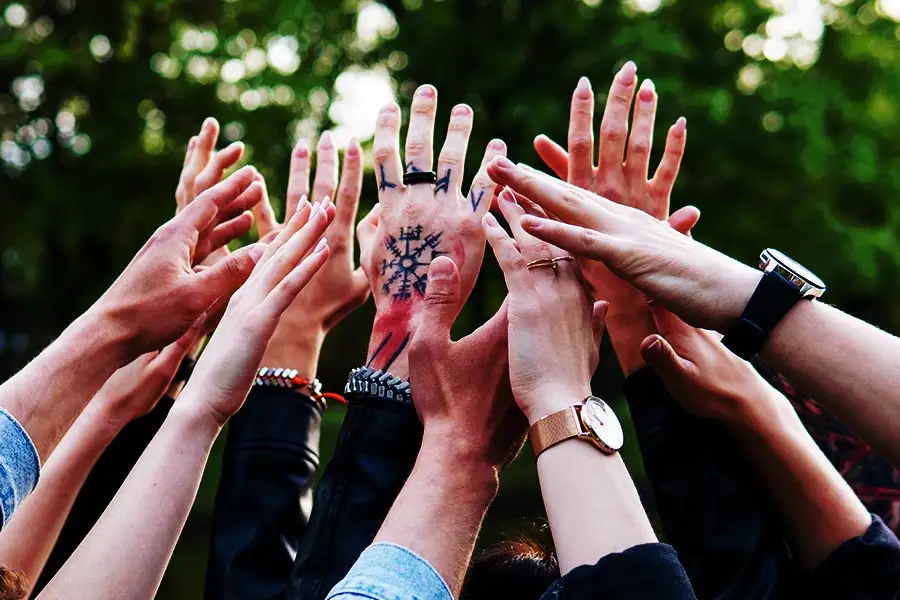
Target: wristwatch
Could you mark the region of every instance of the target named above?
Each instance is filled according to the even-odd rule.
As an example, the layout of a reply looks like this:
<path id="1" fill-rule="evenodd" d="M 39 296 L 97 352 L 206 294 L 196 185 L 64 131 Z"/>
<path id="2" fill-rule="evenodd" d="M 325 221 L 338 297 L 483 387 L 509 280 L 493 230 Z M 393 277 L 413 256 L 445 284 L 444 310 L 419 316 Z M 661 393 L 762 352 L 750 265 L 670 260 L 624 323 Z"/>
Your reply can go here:
<path id="1" fill-rule="evenodd" d="M 351 370 L 344 391 L 344 395 L 348 400 L 357 395 L 367 395 L 411 405 L 413 403 L 409 382 L 403 380 L 384 371 L 367 367 L 361 367 Z"/>
<path id="2" fill-rule="evenodd" d="M 539 419 L 530 427 L 529 438 L 536 458 L 547 448 L 572 438 L 577 438 L 591 443 L 606 454 L 613 454 L 623 446 L 624 436 L 621 425 L 615 414 L 603 400 L 594 396 L 589 396 L 584 401 Z"/>
<path id="3" fill-rule="evenodd" d="M 739 357 L 749 359 L 755 356 L 761 349 L 768 335 L 797 302 L 803 299 L 813 299 L 821 296 L 826 288 L 825 284 L 813 273 L 789 257 L 775 249 L 770 248 L 761 252 L 759 265 L 763 275 L 740 317 L 729 329 L 722 340 L 723 344 Z"/>

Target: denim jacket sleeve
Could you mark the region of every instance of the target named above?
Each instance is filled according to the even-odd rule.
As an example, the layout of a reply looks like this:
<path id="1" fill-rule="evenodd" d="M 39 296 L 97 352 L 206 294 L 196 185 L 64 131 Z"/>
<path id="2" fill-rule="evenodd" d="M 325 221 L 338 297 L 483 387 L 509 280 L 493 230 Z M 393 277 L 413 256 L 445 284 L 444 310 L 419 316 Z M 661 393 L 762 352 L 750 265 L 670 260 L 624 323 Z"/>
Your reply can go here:
<path id="1" fill-rule="evenodd" d="M 350 600 L 354 599 L 375 600 L 453 600 L 453 596 L 444 580 L 431 564 L 414 552 L 402 546 L 388 543 L 376 543 L 365 549 L 343 580 L 339 582 L 327 596 L 327 600 Z"/>
<path id="2" fill-rule="evenodd" d="M 602 558 L 594 565 L 585 565 L 575 568 L 555 582 L 542 596 L 540 600 L 591 600 L 599 598 L 606 600 L 696 600 L 691 584 L 673 548 L 667 544 L 652 543 L 635 546 L 619 553 L 610 554 Z"/>
<path id="3" fill-rule="evenodd" d="M 863 535 L 847 541 L 830 554 L 820 565 L 805 577 L 805 597 L 840 600 L 850 598 L 862 600 L 894 599 L 900 597 L 900 541 L 878 516 L 873 515 L 871 525 Z"/>
<path id="4" fill-rule="evenodd" d="M 231 420 L 224 456 L 221 479 L 216 497 L 205 591 L 205 600 L 271 600 L 283 598 L 298 545 L 305 530 L 312 503 L 312 487 L 319 462 L 319 440 L 321 413 L 314 400 L 293 391 L 280 388 L 253 388 L 244 406 Z"/>
<path id="5" fill-rule="evenodd" d="M 287 600 L 322 600 L 345 575 L 372 541 L 413 467 L 422 440 L 422 428 L 413 405 L 365 396 L 359 396 L 350 400 L 332 458 L 325 470 L 315 496 L 315 502 L 308 529 L 299 549 L 291 574 Z"/>
<path id="6" fill-rule="evenodd" d="M 40 459 L 34 444 L 21 424 L 7 411 L 0 409 L 0 511 L 2 511 L 2 522 L 4 527 L 17 508 L 36 487 L 40 473 Z"/>
<path id="7" fill-rule="evenodd" d="M 650 368 L 644 368 L 626 378 L 624 387 L 661 522 L 670 542 L 675 548 L 699 598 L 706 599 L 773 598 L 790 582 L 792 567 L 776 513 L 762 486 L 721 424 L 692 416 L 681 407 Z"/>

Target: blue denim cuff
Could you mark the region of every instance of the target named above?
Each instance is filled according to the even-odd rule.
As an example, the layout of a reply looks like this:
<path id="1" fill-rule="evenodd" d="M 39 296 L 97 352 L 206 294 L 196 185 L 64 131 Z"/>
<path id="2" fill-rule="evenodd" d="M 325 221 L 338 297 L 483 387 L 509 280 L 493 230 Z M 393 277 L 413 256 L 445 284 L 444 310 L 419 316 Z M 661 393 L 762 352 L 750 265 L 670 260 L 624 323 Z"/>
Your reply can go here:
<path id="1" fill-rule="evenodd" d="M 329 594 L 326 600 L 342 600 L 358 598 L 369 600 L 452 600 L 452 594 L 440 574 L 424 559 L 410 550 L 398 545 L 387 543 L 377 543 L 368 547 L 360 556 L 345 578 L 335 586 Z"/>
<path id="2" fill-rule="evenodd" d="M 37 484 L 40 472 L 40 460 L 36 449 L 26 431 L 11 414 L 0 408 L 0 511 L 1 509 L 4 527 L 16 509 L 33 490 Z"/>

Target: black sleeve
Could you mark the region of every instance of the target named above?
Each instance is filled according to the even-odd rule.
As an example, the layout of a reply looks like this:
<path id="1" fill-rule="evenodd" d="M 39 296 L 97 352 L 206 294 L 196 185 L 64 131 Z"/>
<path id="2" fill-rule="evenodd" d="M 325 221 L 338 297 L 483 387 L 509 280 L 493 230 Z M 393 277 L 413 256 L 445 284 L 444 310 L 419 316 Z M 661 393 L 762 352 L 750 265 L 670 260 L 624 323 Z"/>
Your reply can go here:
<path id="1" fill-rule="evenodd" d="M 873 515 L 872 523 L 864 535 L 847 541 L 828 556 L 825 561 L 805 577 L 809 598 L 842 600 L 852 598 L 856 600 L 891 600 L 900 597 L 900 543 L 895 535 L 885 525 L 879 517 Z"/>
<path id="2" fill-rule="evenodd" d="M 230 421 L 221 478 L 215 502 L 209 559 L 204 596 L 206 600 L 266 600 L 283 598 L 297 547 L 306 527 L 312 500 L 312 487 L 319 461 L 320 410 L 314 401 L 293 391 L 281 388 L 253 388 L 242 408 Z"/>
<path id="3" fill-rule="evenodd" d="M 362 396 L 351 399 L 340 432 L 333 457 L 326 468 L 316 492 L 313 513 L 292 570 L 287 600 L 317 600 L 325 598 L 329 592 L 347 573 L 364 549 L 370 545 L 394 501 L 405 483 L 413 467 L 421 444 L 422 428 L 413 406 L 394 401 Z"/>
<path id="4" fill-rule="evenodd" d="M 669 541 L 675 547 L 699 599 L 775 598 L 790 583 L 792 567 L 775 510 L 751 467 L 740 454 L 735 443 L 721 424 L 692 416 L 680 406 L 651 369 L 645 368 L 626 378 L 624 387 L 659 516 Z"/>
<path id="5" fill-rule="evenodd" d="M 544 600 L 592 600 L 601 598 L 605 600 L 696 600 L 690 581 L 673 548 L 665 544 L 653 543 L 635 546 L 624 551 L 603 557 L 596 564 L 577 567 L 558 580 L 540 599 Z"/>

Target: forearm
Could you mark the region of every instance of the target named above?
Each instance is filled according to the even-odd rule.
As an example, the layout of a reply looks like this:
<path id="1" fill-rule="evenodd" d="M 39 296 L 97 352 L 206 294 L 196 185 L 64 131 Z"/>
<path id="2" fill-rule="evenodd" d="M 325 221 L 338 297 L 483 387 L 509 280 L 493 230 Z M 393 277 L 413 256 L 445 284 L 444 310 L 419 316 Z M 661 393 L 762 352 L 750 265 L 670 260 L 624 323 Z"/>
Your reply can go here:
<path id="1" fill-rule="evenodd" d="M 88 402 L 114 372 L 132 358 L 126 354 L 126 334 L 92 308 L 74 322 L 49 346 L 25 367 L 0 387 L 0 407 L 10 412 L 29 433 L 44 463 Z"/>
<path id="2" fill-rule="evenodd" d="M 32 586 L 36 583 L 59 536 L 81 487 L 102 453 L 121 429 L 123 424 L 109 418 L 100 411 L 90 414 L 86 411 L 76 422 L 42 469 L 41 479 L 33 494 L 25 501 L 16 513 L 16 517 L 0 533 L 0 564 L 23 573 Z"/>
<path id="3" fill-rule="evenodd" d="M 887 458 L 896 466 L 900 466 L 900 441 L 895 434 L 900 428 L 900 384 L 900 340 L 866 323 L 822 303 L 804 301 L 797 304 L 772 332 L 763 350 L 763 357 L 789 380 L 814 398 L 857 433 L 878 452 Z"/>
<path id="4" fill-rule="evenodd" d="M 593 564 L 606 555 L 622 551 L 637 545 L 657 541 L 628 471 L 619 455 L 605 455 L 582 440 L 571 439 L 546 449 L 537 459 L 537 468 L 546 510 L 561 570 L 564 574 L 581 565 Z"/>
<path id="5" fill-rule="evenodd" d="M 439 442 L 431 442 L 427 432 L 415 466 L 403 489 L 398 496 L 375 539 L 375 543 L 381 542 L 392 543 L 413 551 L 433 566 L 448 585 L 454 597 L 459 595 L 479 530 L 487 509 L 496 494 L 498 483 L 496 470 L 491 466 L 465 456 L 459 456 Z"/>
<path id="6" fill-rule="evenodd" d="M 209 451 L 221 428 L 207 415 L 200 417 L 176 406 L 137 464 L 100 520 L 69 560 L 43 591 L 38 598 L 75 598 L 80 590 L 91 590 L 91 598 L 123 600 L 151 599 L 155 596 L 167 564 L 194 500 Z"/>
<path id="7" fill-rule="evenodd" d="M 760 418 L 749 418 L 746 423 L 732 426 L 732 430 L 769 491 L 780 514 L 798 560 L 805 569 L 813 568 L 845 542 L 864 534 L 871 523 L 871 517 L 862 503 L 814 442 L 797 416 L 789 402 L 772 388 L 760 382 L 763 389 L 759 393 L 767 396 L 765 405 L 773 408 Z M 762 403 L 763 397 L 748 398 L 748 402 Z"/>

